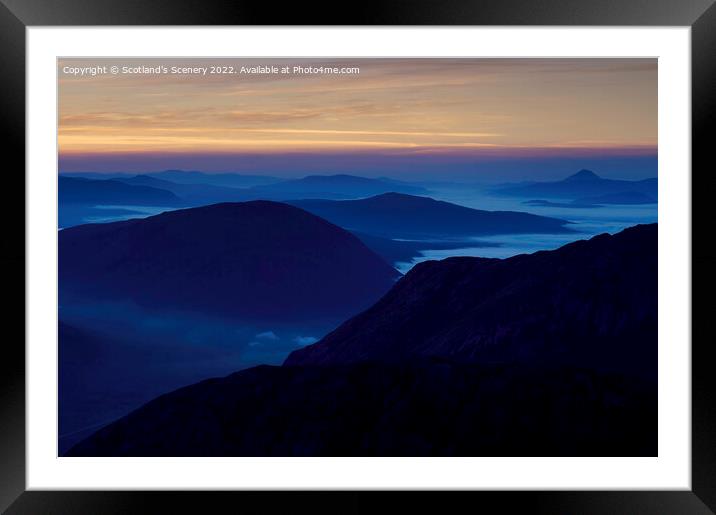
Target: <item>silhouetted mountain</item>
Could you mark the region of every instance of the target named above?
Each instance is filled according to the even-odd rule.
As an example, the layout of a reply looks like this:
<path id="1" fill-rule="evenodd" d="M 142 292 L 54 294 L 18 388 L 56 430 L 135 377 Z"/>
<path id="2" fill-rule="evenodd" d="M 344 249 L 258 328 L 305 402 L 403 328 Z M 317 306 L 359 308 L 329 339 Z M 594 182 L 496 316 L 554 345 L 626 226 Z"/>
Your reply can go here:
<path id="1" fill-rule="evenodd" d="M 73 177 L 59 176 L 58 181 L 58 199 L 60 207 L 70 204 L 109 205 L 135 205 L 174 206 L 181 205 L 181 200 L 173 192 L 154 187 L 143 185 L 130 185 L 115 179 L 101 180 L 89 179 Z"/>
<path id="2" fill-rule="evenodd" d="M 529 183 L 495 188 L 493 192 L 500 195 L 537 198 L 555 198 L 578 199 L 585 197 L 590 197 L 615 194 L 627 191 L 631 191 L 649 196 L 655 199 L 658 197 L 658 184 L 656 178 L 634 181 L 603 179 L 590 170 L 582 170 L 562 181 Z"/>
<path id="3" fill-rule="evenodd" d="M 339 199 L 346 199 L 364 197 L 395 191 L 404 193 L 419 194 L 428 193 L 424 188 L 389 180 L 367 178 L 349 175 L 314 175 L 298 179 L 285 181 L 263 186 L 252 188 L 256 194 L 269 196 L 269 198 L 292 199 L 318 198 Z"/>
<path id="4" fill-rule="evenodd" d="M 143 306 L 176 308 L 249 319 L 266 319 L 282 321 L 345 317 L 367 307 L 389 289 L 399 274 L 350 233 L 298 208 L 274 202 L 254 201 L 243 203 L 230 203 L 173 211 L 143 219 L 73 227 L 59 232 L 59 281 L 61 302 L 88 299 L 129 300 Z"/>
<path id="5" fill-rule="evenodd" d="M 597 174 L 590 170 L 583 169 L 565 179 L 564 178 L 564 182 L 569 182 L 573 183 L 578 182 L 592 182 L 597 181 L 601 179 Z"/>
<path id="6" fill-rule="evenodd" d="M 657 225 L 634 226 L 615 235 L 602 234 L 586 241 L 577 241 L 553 251 L 544 251 L 503 259 L 457 257 L 420 263 L 409 272 L 374 306 L 343 324 L 319 342 L 293 352 L 286 360 L 286 365 L 326 365 L 374 360 L 398 361 L 413 357 L 438 357 L 463 362 L 544 362 L 552 365 L 560 363 L 619 371 L 655 377 L 657 352 Z"/>
<path id="7" fill-rule="evenodd" d="M 167 181 L 177 184 L 189 184 L 210 185 L 240 189 L 269 184 L 283 180 L 276 177 L 261 175 L 248 175 L 236 173 L 210 173 L 198 171 L 170 170 L 163 171 L 141 173 L 123 172 L 119 173 L 113 172 L 60 172 L 60 176 L 93 179 L 118 179 L 125 182 L 136 177 L 149 177 Z"/>
<path id="8" fill-rule="evenodd" d="M 181 184 L 205 184 L 225 187 L 238 188 L 249 188 L 281 181 L 281 179 L 275 177 L 260 175 L 250 175 L 235 173 L 209 173 L 197 171 L 171 170 L 165 170 L 158 172 L 151 172 L 144 175 Z"/>
<path id="9" fill-rule="evenodd" d="M 393 238 L 441 238 L 450 237 L 526 233 L 561 233 L 571 231 L 564 226 L 569 222 L 558 219 L 511 211 L 487 211 L 473 209 L 425 197 L 414 196 L 397 193 L 387 193 L 366 199 L 338 201 L 322 200 L 304 200 L 292 201 L 288 203 L 306 210 L 349 230 Z"/>
<path id="10" fill-rule="evenodd" d="M 69 456 L 655 456 L 657 452 L 657 402 L 655 386 L 640 381 L 591 371 L 550 367 L 488 366 L 433 362 L 388 363 L 363 363 L 325 367 L 257 367 L 219 379 L 211 379 L 161 396 L 71 448 Z"/>
<path id="11" fill-rule="evenodd" d="M 127 184 L 155 187 L 172 191 L 171 188 L 182 187 L 182 186 L 186 187 L 189 185 L 176 183 L 164 179 L 160 179 L 144 174 L 140 174 L 138 175 L 134 175 L 123 177 L 116 177 L 114 179 Z"/>
<path id="12" fill-rule="evenodd" d="M 144 185 L 159 188 L 170 191 L 182 199 L 189 205 L 203 205 L 213 203 L 242 201 L 253 199 L 254 195 L 250 194 L 250 190 L 231 187 L 218 186 L 210 184 L 194 183 L 178 183 L 164 179 L 160 179 L 152 175 L 138 175 L 126 178 L 116 179 L 125 183 L 135 185 Z"/>
<path id="13" fill-rule="evenodd" d="M 70 456 L 228 456 L 251 455 L 282 456 L 425 456 L 429 455 L 490 456 L 654 456 L 657 452 L 657 226 L 648 225 L 569 244 L 559 249 L 505 259 L 454 258 L 417 265 L 374 306 L 350 320 L 316 344 L 293 353 L 282 367 L 257 367 L 219 379 L 208 380 L 159 397 L 73 447 Z"/>

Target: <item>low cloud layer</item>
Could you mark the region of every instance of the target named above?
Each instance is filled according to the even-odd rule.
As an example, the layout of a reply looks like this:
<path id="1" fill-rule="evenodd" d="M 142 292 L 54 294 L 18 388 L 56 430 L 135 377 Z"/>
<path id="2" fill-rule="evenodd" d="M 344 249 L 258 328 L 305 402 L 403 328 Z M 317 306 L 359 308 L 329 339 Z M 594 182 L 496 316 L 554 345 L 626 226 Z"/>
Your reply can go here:
<path id="1" fill-rule="evenodd" d="M 318 338 L 311 336 L 298 336 L 293 339 L 293 341 L 298 345 L 303 346 L 312 344 L 318 341 Z"/>

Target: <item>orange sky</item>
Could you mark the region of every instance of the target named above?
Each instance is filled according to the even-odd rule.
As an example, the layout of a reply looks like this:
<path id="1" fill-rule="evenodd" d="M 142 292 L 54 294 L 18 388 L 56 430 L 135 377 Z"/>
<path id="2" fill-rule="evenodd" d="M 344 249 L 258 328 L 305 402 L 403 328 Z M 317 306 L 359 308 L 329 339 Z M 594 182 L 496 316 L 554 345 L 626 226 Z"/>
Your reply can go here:
<path id="1" fill-rule="evenodd" d="M 345 60 L 263 59 L 63 59 L 59 61 L 59 146 L 61 155 L 114 154 L 143 152 L 202 153 L 319 153 L 365 151 L 398 151 L 434 153 L 515 151 L 527 148 L 655 148 L 657 141 L 657 63 L 655 59 L 356 59 Z M 359 75 L 248 75 L 105 74 L 81 77 L 64 73 L 65 67 L 116 66 L 254 66 L 258 64 L 294 67 L 298 65 L 360 67 Z"/>

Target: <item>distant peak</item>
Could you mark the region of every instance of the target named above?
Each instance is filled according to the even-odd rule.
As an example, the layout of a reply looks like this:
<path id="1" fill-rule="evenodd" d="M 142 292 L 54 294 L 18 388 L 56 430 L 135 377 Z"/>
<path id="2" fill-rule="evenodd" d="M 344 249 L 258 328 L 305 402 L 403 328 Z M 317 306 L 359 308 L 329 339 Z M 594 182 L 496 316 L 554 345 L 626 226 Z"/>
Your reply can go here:
<path id="1" fill-rule="evenodd" d="M 565 179 L 569 181 L 578 180 L 582 181 L 585 180 L 591 180 L 600 179 L 600 177 L 592 171 L 587 169 L 583 169 Z"/>

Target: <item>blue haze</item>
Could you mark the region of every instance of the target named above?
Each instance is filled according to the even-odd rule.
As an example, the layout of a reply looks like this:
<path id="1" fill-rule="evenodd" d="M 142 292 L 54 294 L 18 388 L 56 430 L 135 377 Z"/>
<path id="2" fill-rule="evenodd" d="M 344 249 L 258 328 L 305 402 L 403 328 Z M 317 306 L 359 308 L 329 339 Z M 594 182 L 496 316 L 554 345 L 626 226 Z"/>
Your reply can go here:
<path id="1" fill-rule="evenodd" d="M 280 364 L 290 352 L 319 339 L 335 328 L 341 321 L 306 324 L 250 324 L 203 314 L 172 311 L 158 307 L 152 310 L 125 302 L 76 302 L 58 307 L 60 321 L 92 336 L 94 354 L 90 363 L 83 363 L 81 353 L 59 367 L 65 367 L 71 385 L 75 374 L 77 391 L 73 390 L 60 410 L 60 453 L 101 426 L 125 414 L 162 393 L 212 377 L 223 376 L 241 369 L 261 364 Z M 429 190 L 425 196 L 475 209 L 495 211 L 518 211 L 567 220 L 574 232 L 557 234 L 519 234 L 466 237 L 462 247 L 430 250 L 429 245 L 410 261 L 392 264 L 404 274 L 418 262 L 455 256 L 505 257 L 556 248 L 566 243 L 605 232 L 615 233 L 634 224 L 657 222 L 658 204 L 624 205 L 574 208 L 526 205 L 526 199 L 493 195 L 487 187 L 473 184 L 426 183 L 420 185 Z M 60 204 L 60 230 L 64 219 L 70 221 L 66 226 L 82 223 L 100 223 L 146 217 L 185 206 L 109 205 L 105 204 L 67 205 Z M 477 241 L 493 243 L 497 246 L 477 245 Z M 72 343 L 60 341 L 60 346 Z"/>

